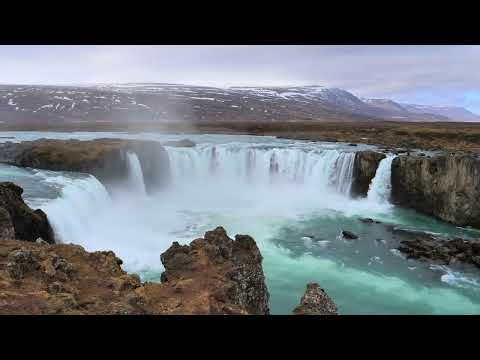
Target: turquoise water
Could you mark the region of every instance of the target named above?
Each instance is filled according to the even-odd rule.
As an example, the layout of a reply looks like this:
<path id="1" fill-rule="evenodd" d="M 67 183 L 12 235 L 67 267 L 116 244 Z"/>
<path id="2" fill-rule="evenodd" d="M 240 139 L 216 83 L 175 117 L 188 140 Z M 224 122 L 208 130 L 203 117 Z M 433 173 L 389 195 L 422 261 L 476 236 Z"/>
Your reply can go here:
<path id="1" fill-rule="evenodd" d="M 408 209 L 397 208 L 388 203 L 370 199 L 354 200 L 331 189 L 327 184 L 331 179 L 337 153 L 353 149 L 343 144 L 321 144 L 247 136 L 194 135 L 187 136 L 198 143 L 196 149 L 169 149 L 176 185 L 149 196 L 128 189 L 113 198 L 97 180 L 86 174 L 41 171 L 0 165 L 0 181 L 13 181 L 25 188 L 24 196 L 30 205 L 44 209 L 62 241 L 78 243 L 88 250 L 113 250 L 123 261 L 125 270 L 141 274 L 143 280 L 158 281 L 163 268 L 158 256 L 174 242 L 187 243 L 216 226 L 224 226 L 231 237 L 238 233 L 249 234 L 255 238 L 264 258 L 264 270 L 271 297 L 270 306 L 273 314 L 289 314 L 298 303 L 308 282 L 318 282 L 335 301 L 341 314 L 480 314 L 480 270 L 467 266 L 451 267 L 437 266 L 406 259 L 394 249 L 404 237 L 394 232 L 393 228 L 427 231 L 445 236 L 480 237 L 479 230 L 459 228 Z M 16 136 L 18 141 L 43 137 L 88 139 L 98 137 L 120 137 L 168 140 L 188 137 L 181 135 L 92 133 L 6 133 L 1 135 Z M 296 183 L 272 183 L 268 181 L 268 168 L 274 152 L 280 168 L 280 175 L 289 180 L 292 174 L 297 180 L 299 159 L 313 170 Z M 221 173 L 208 174 L 211 146 L 216 147 Z M 248 173 L 242 162 L 245 154 L 253 151 L 257 170 Z M 339 236 L 342 230 L 352 231 L 360 237 L 356 240 L 345 240 Z M 380 220 L 381 224 L 365 224 L 358 220 L 364 216 Z M 239 181 L 247 175 L 258 182 Z M 349 169 L 346 165 L 340 173 L 344 174 Z"/>

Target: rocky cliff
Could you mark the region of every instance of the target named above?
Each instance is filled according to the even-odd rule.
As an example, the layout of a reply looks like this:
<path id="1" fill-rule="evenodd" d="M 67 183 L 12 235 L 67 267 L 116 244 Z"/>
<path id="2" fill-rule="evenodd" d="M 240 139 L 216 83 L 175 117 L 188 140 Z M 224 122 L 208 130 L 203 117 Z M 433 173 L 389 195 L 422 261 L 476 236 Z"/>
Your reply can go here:
<path id="1" fill-rule="evenodd" d="M 127 274 L 121 267 L 122 261 L 111 251 L 89 253 L 77 245 L 34 243 L 15 240 L 0 240 L 0 314 L 269 314 L 268 302 L 269 296 L 262 268 L 262 258 L 254 240 L 246 235 L 237 235 L 234 240 L 230 239 L 223 228 L 219 227 L 187 246 L 175 243 L 160 257 L 165 267 L 161 283 L 142 283 L 137 275 Z"/>
<path id="2" fill-rule="evenodd" d="M 0 240 L 5 239 L 16 239 L 28 241 L 36 241 L 39 237 L 49 243 L 55 243 L 53 231 L 48 221 L 46 214 L 41 209 L 33 210 L 25 204 L 22 198 L 23 189 L 20 187 L 10 182 L 0 182 Z"/>
<path id="3" fill-rule="evenodd" d="M 381 160 L 387 156 L 385 154 L 373 151 L 368 150 L 366 151 L 360 151 L 356 153 L 354 162 L 353 173 L 353 179 L 352 183 L 351 192 L 352 196 L 366 196 L 371 182 L 375 175 L 378 167 Z"/>
<path id="4" fill-rule="evenodd" d="M 470 155 L 454 155 L 450 154 L 432 157 L 412 156 L 399 156 L 392 161 L 392 199 L 395 203 L 413 208 L 448 222 L 463 226 L 480 227 L 480 160 Z"/>
<path id="5" fill-rule="evenodd" d="M 159 142 L 151 141 L 112 139 L 98 139 L 89 141 L 69 140 L 53 140 L 42 139 L 17 143 L 8 142 L 0 145 L 0 161 L 6 163 L 18 166 L 57 171 L 70 171 L 90 173 L 107 185 L 123 181 L 128 175 L 127 152 L 135 152 L 140 162 L 147 191 L 153 190 L 169 181 L 169 160 L 167 152 Z"/>

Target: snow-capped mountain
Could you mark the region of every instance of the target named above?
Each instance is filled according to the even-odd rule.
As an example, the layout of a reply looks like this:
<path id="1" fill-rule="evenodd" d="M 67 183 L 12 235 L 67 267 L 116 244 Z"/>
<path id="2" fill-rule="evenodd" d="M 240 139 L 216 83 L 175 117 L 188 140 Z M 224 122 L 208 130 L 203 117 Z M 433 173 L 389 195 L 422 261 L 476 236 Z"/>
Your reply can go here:
<path id="1" fill-rule="evenodd" d="M 7 123 L 31 122 L 51 123 L 136 121 L 140 122 L 173 121 L 287 121 L 304 120 L 317 121 L 370 121 L 386 120 L 409 121 L 442 121 L 449 120 L 441 114 L 435 115 L 420 111 L 412 111 L 410 107 L 387 100 L 363 100 L 344 90 L 319 86 L 265 87 L 237 87 L 221 88 L 158 83 L 131 83 L 127 84 L 107 84 L 83 86 L 46 86 L 0 85 L 0 122 Z"/>

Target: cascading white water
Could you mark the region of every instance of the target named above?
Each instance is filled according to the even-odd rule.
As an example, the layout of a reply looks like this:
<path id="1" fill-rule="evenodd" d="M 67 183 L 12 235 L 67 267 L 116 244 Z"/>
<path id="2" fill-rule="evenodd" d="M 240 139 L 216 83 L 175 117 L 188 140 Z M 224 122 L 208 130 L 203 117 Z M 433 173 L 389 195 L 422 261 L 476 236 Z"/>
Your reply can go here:
<path id="1" fill-rule="evenodd" d="M 367 194 L 367 200 L 378 203 L 385 203 L 389 202 L 390 197 L 391 193 L 391 166 L 392 162 L 395 157 L 394 155 L 388 155 L 386 158 L 382 159 L 377 169 L 375 176 L 372 181 L 370 185 L 369 190 Z"/>
<path id="2" fill-rule="evenodd" d="M 301 149 L 291 148 L 245 147 L 210 145 L 196 148 L 168 148 L 173 181 L 178 184 L 184 182 L 212 182 L 235 185 L 248 183 L 252 185 L 287 184 L 296 184 L 321 190 L 331 186 L 339 192 L 348 195 L 351 186 L 355 153 L 351 152 L 340 152 L 336 150 L 314 150 L 306 151 Z"/>
<path id="3" fill-rule="evenodd" d="M 47 213 L 49 221 L 55 232 L 56 239 L 62 242 L 81 244 L 88 238 L 93 236 L 95 229 L 93 228 L 94 220 L 100 213 L 112 206 L 112 201 L 106 189 L 93 175 L 83 179 L 73 179 L 61 176 L 46 180 L 64 185 L 60 197 L 45 204 L 40 207 Z"/>
<path id="4" fill-rule="evenodd" d="M 337 161 L 336 168 L 336 188 L 340 193 L 349 195 L 350 193 L 353 177 L 353 169 L 355 157 L 355 153 L 352 152 L 348 153 L 341 153 Z"/>
<path id="5" fill-rule="evenodd" d="M 133 191 L 140 194 L 144 196 L 146 195 L 146 190 L 143 175 L 142 168 L 139 160 L 136 154 L 132 152 L 127 152 L 127 163 L 129 171 L 128 179 L 129 185 Z"/>

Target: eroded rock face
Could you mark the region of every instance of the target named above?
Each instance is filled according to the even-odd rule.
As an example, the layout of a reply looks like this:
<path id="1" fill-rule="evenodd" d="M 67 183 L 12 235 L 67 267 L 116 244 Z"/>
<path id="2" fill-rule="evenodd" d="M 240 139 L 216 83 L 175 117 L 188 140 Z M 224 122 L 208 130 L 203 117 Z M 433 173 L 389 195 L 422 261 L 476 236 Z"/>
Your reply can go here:
<path id="1" fill-rule="evenodd" d="M 336 306 L 332 299 L 328 296 L 324 290 L 316 283 L 308 283 L 306 291 L 303 297 L 301 298 L 300 305 L 296 307 L 293 311 L 293 315 L 338 315 L 338 311 Z"/>
<path id="2" fill-rule="evenodd" d="M 49 243 L 55 243 L 54 234 L 46 215 L 41 209 L 33 210 L 26 204 L 22 198 L 23 189 L 11 182 L 0 182 L 0 239 L 16 239 L 34 242 L 40 237 L 45 241 Z"/>
<path id="3" fill-rule="evenodd" d="M 154 141 L 111 139 L 98 139 L 89 141 L 41 139 L 19 143 L 10 143 L 0 144 L 0 161 L 17 166 L 57 171 L 70 171 L 90 173 L 106 184 L 114 183 L 124 180 L 128 175 L 128 167 L 126 156 L 128 151 L 135 152 L 140 162 L 147 191 L 154 190 L 170 181 L 170 168 L 168 154 L 160 143 Z"/>
<path id="4" fill-rule="evenodd" d="M 196 239 L 188 247 L 174 243 L 161 257 L 166 270 L 162 277 L 162 283 L 142 283 L 138 275 L 125 273 L 121 267 L 122 262 L 112 251 L 88 252 L 78 245 L 57 244 L 51 245 L 13 240 L 0 240 L 0 314 L 269 314 L 268 295 L 261 263 L 262 258 L 254 240 L 248 235 L 237 235 L 235 240 L 230 239 L 222 227 L 206 233 L 204 238 Z"/>
<path id="5" fill-rule="evenodd" d="M 371 182 L 375 175 L 378 167 L 381 160 L 387 156 L 385 154 L 373 151 L 368 150 L 366 151 L 361 151 L 356 153 L 354 162 L 353 173 L 353 179 L 352 183 L 351 192 L 352 196 L 366 196 Z"/>
<path id="6" fill-rule="evenodd" d="M 214 230 L 206 232 L 204 238 L 195 239 L 189 246 L 182 246 L 175 242 L 161 257 L 166 270 L 162 275 L 162 281 L 165 288 L 177 293 L 180 298 L 184 298 L 175 312 L 223 314 L 269 314 L 268 304 L 269 296 L 262 267 L 262 257 L 254 240 L 249 235 L 236 235 L 234 240 L 230 239 L 223 228 L 218 227 Z M 203 289 L 204 295 L 202 302 L 191 302 L 187 296 L 183 296 L 193 289 Z"/>
<path id="7" fill-rule="evenodd" d="M 480 160 L 472 156 L 466 155 L 444 155 L 430 158 L 418 156 L 399 156 L 392 161 L 392 200 L 398 204 L 410 207 L 449 222 L 463 226 L 480 227 Z"/>

